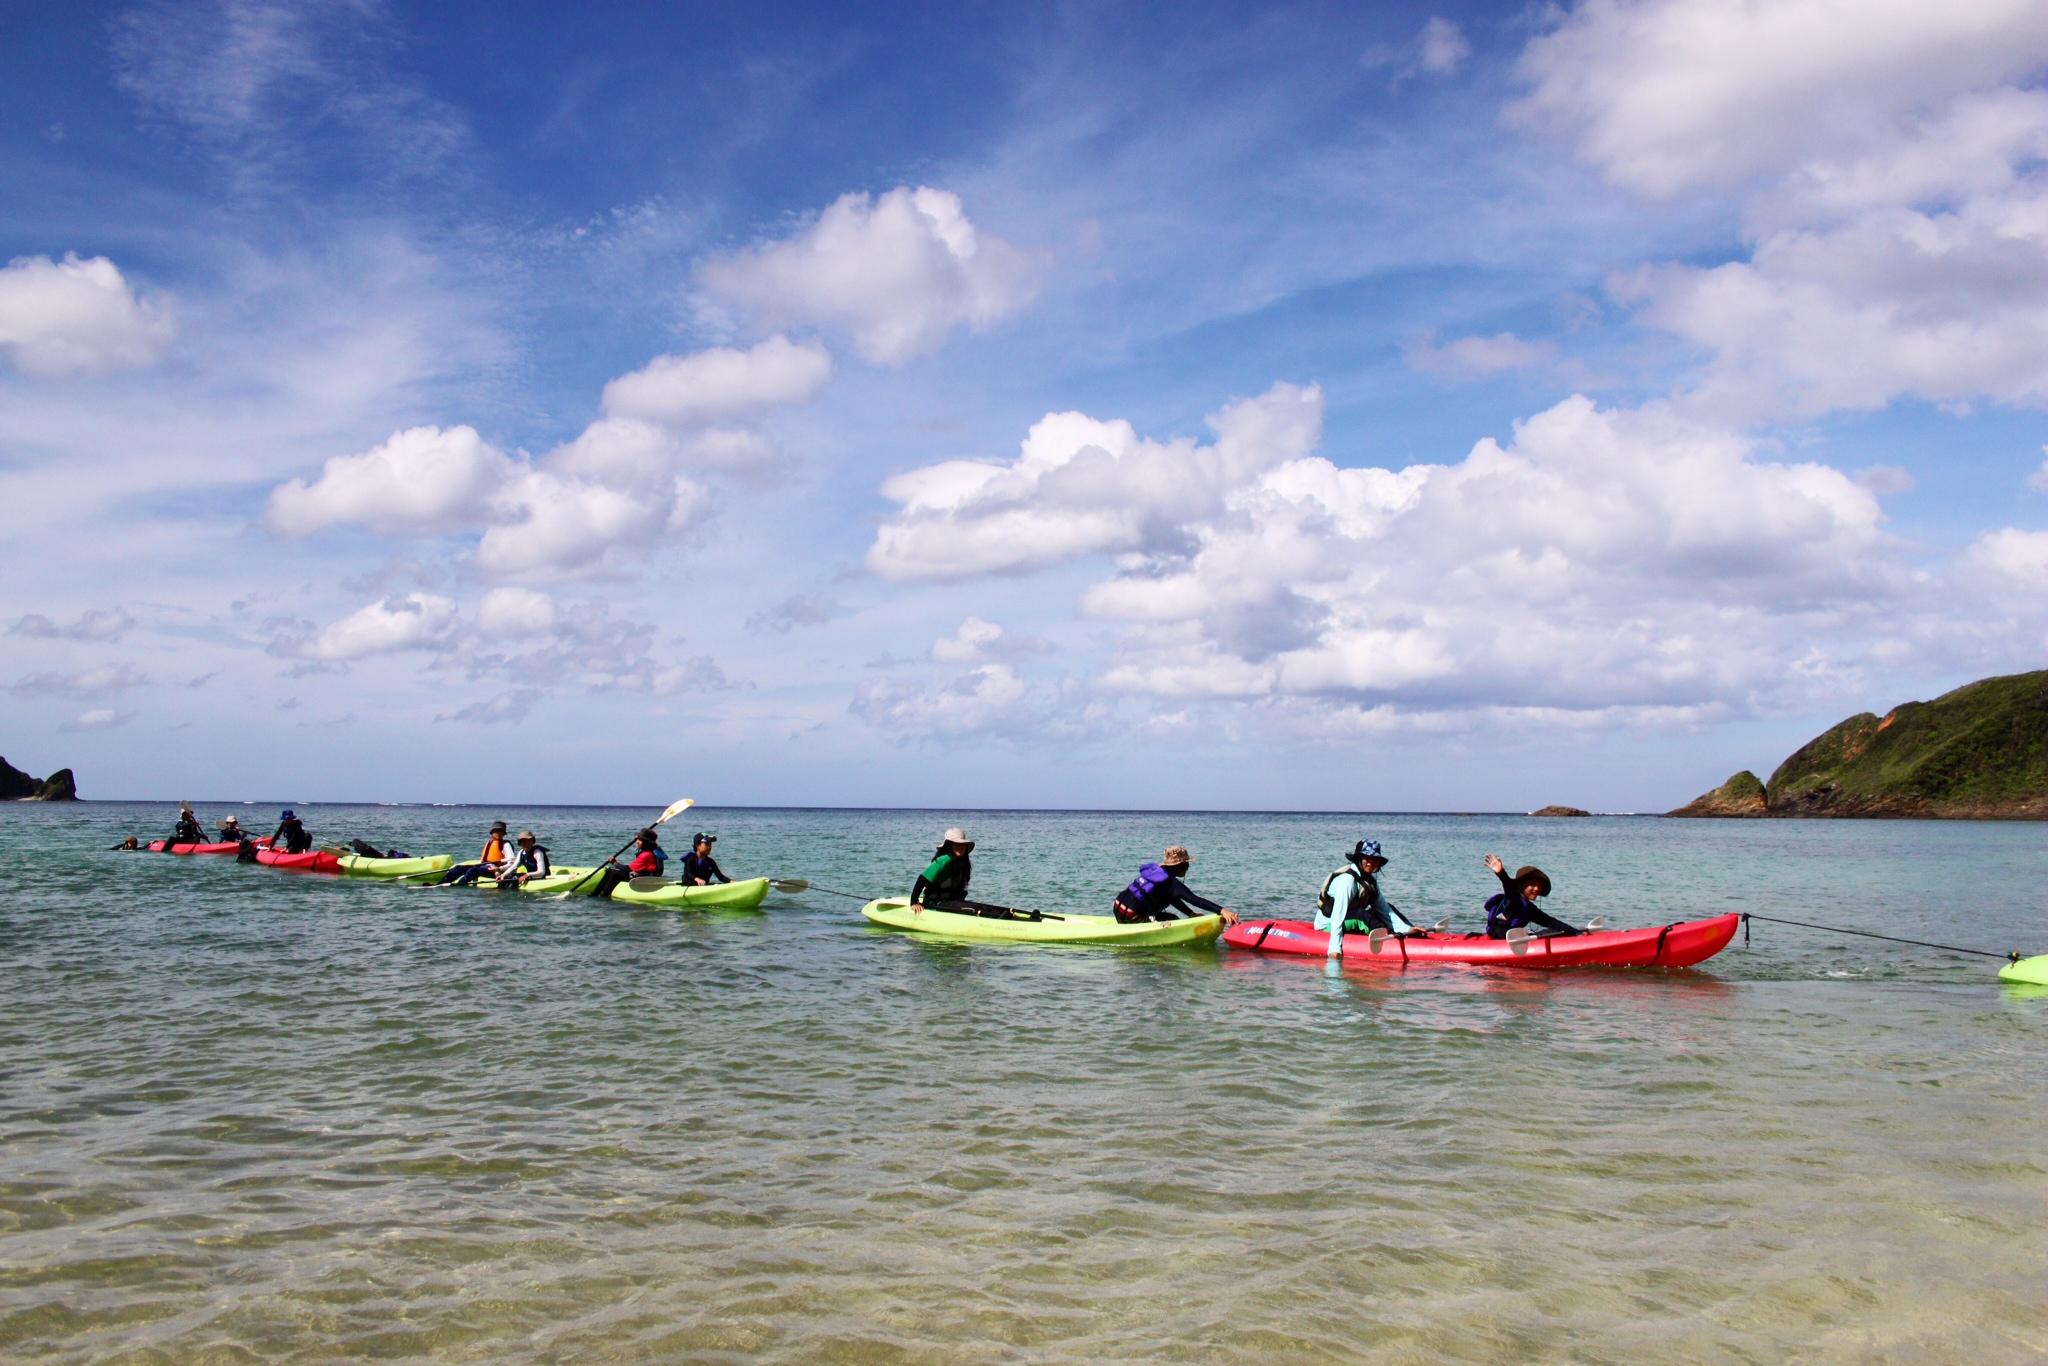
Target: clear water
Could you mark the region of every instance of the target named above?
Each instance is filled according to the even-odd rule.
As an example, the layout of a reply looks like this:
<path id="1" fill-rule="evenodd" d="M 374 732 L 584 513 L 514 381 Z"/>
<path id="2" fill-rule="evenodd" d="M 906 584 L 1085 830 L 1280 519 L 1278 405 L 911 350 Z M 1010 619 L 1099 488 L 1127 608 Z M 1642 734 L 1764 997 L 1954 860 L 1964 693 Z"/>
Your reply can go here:
<path id="1" fill-rule="evenodd" d="M 815 890 L 747 915 L 633 911 L 596 903 L 414 890 L 193 859 L 102 852 L 121 834 L 162 832 L 166 806 L 0 807 L 0 1358 L 183 1360 L 267 1358 L 1140 1359 L 2006 1360 L 2048 1352 L 2048 998 L 1996 983 L 1994 961 L 1768 925 L 1696 972 L 1343 971 L 1224 949 L 1123 950 L 939 944 L 866 926 L 852 901 Z M 1600 818 L 706 811 L 729 871 L 797 876 L 862 896 L 902 890 L 951 822 L 976 834 L 979 895 L 1093 912 L 1167 841 L 1195 848 L 1194 886 L 1250 913 L 1299 912 L 1352 838 L 1384 840 L 1392 898 L 1420 915 L 1476 917 L 1487 849 L 1552 873 L 1559 912 L 1631 925 L 1743 909 L 1994 949 L 2048 950 L 2048 831 L 2014 823 L 1723 823 Z M 492 815 L 537 828 L 563 861 L 603 855 L 651 812 L 332 807 L 306 811 L 315 833 L 468 854 Z"/>

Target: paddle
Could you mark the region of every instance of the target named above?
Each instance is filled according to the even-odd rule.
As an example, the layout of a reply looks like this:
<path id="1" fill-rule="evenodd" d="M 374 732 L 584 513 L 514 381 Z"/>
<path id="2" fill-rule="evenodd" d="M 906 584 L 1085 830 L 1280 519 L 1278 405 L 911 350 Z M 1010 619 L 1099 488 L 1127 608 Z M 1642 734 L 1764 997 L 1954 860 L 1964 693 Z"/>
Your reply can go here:
<path id="1" fill-rule="evenodd" d="M 616 850 L 617 851 L 561 892 L 559 896 L 564 898 L 578 894 L 591 879 L 600 877 L 608 866 L 634 844 L 638 837 L 638 831 Z M 684 797 L 671 804 L 659 817 L 644 828 L 651 829 L 660 826 L 695 805 L 694 798 Z"/>
<path id="2" fill-rule="evenodd" d="M 1508 931 L 1504 937 L 1514 953 L 1526 953 L 1526 944 L 1533 939 L 1545 939 L 1559 936 L 1557 931 L 1546 930 L 1539 932 L 1532 932 L 1523 926 Z M 1582 932 L 1593 932 L 1604 928 L 1606 922 L 1604 916 L 1595 916 L 1582 928 Z"/>

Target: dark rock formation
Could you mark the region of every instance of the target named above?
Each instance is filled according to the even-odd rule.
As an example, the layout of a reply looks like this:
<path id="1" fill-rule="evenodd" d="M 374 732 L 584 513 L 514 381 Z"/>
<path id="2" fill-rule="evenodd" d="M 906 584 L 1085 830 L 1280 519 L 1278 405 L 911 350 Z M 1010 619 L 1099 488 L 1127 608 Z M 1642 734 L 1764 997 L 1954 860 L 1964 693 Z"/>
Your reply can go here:
<path id="1" fill-rule="evenodd" d="M 68 767 L 59 770 L 41 783 L 36 793 L 27 800 L 50 802 L 77 801 L 78 797 L 73 771 Z"/>
<path id="2" fill-rule="evenodd" d="M 1742 770 L 1718 787 L 1702 795 L 1686 805 L 1666 814 L 1676 817 L 1760 817 L 1768 814 L 1765 785 L 1748 770 Z"/>
<path id="3" fill-rule="evenodd" d="M 1764 810 L 1698 810 L 1746 779 L 1742 800 L 1753 807 L 1755 778 L 1746 772 L 1672 815 L 1748 814 L 1781 817 L 1905 817 L 1987 819 L 2048 819 L 2048 670 L 1979 680 L 1928 702 L 1906 702 L 1882 718 L 1866 712 L 1846 719 L 1803 746 L 1777 768 L 1763 794 Z"/>
<path id="4" fill-rule="evenodd" d="M 1591 815 L 1589 811 L 1575 807 L 1559 805 L 1550 805 L 1528 813 L 1533 817 L 1587 817 Z"/>
<path id="5" fill-rule="evenodd" d="M 0 758 L 0 800 L 68 801 L 77 799 L 74 775 L 69 768 L 62 769 L 41 781 L 7 763 L 4 758 Z"/>

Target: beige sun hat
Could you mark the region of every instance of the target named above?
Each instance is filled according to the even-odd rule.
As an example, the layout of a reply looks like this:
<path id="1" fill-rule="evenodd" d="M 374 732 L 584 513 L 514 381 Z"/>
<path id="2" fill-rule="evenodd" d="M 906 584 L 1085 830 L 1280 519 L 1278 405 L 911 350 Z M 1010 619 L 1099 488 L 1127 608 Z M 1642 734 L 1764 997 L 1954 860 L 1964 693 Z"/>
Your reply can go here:
<path id="1" fill-rule="evenodd" d="M 1161 867 L 1169 867 L 1184 864 L 1191 864 L 1192 858 L 1186 846 L 1175 845 L 1166 847 L 1159 861 Z"/>
<path id="2" fill-rule="evenodd" d="M 970 849 L 974 848 L 974 841 L 968 837 L 963 828 L 953 827 L 946 830 L 942 838 L 944 843 L 961 845 Z"/>

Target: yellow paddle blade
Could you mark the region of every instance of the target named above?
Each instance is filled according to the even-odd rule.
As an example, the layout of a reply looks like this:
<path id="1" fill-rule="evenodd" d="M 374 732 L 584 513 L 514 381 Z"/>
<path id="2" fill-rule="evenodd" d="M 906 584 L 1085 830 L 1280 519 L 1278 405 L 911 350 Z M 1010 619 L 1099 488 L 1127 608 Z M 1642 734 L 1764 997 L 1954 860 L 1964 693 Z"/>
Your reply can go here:
<path id="1" fill-rule="evenodd" d="M 695 805 L 694 798 L 686 797 L 680 799 L 669 806 L 653 824 L 657 826 L 666 822 Z"/>

